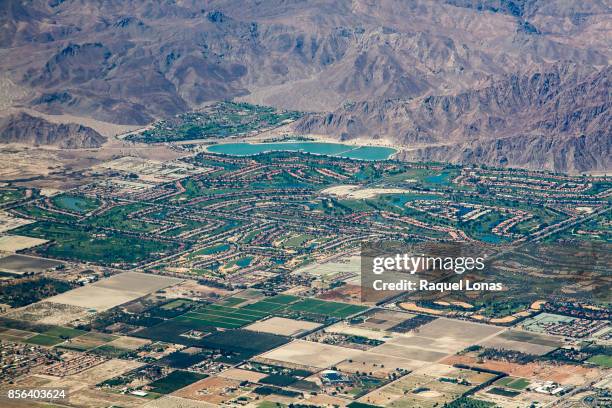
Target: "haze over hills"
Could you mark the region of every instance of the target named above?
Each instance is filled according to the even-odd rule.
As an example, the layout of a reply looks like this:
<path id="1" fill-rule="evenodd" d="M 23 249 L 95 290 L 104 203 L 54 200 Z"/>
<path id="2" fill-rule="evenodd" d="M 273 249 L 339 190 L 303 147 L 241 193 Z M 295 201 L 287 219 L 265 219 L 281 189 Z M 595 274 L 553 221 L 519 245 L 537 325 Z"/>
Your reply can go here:
<path id="1" fill-rule="evenodd" d="M 7 143 L 18 142 L 37 146 L 39 145 L 54 146 L 67 149 L 100 147 L 107 139 L 91 128 L 73 123 L 63 124 L 56 124 L 39 117 L 35 117 L 25 113 L 21 113 L 3 118 L 0 118 L 0 142 Z"/>
<path id="2" fill-rule="evenodd" d="M 197 107 L 209 101 L 235 98 L 284 108 L 318 112 L 298 122 L 296 129 L 341 138 L 380 138 L 407 148 L 401 158 L 443 160 L 571 171 L 605 171 L 610 169 L 609 63 L 612 46 L 610 3 L 602 0 L 571 1 L 559 0 L 334 1 L 157 1 L 9 0 L 0 3 L 0 68 L 21 93 L 14 106 L 23 105 L 47 114 L 69 114 L 120 124 L 141 125 Z"/>

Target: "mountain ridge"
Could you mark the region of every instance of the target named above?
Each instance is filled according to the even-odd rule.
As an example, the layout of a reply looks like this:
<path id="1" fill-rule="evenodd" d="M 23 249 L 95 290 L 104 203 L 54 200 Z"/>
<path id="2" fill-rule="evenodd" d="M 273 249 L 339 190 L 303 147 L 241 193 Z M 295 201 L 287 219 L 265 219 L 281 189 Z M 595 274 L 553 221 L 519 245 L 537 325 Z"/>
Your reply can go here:
<path id="1" fill-rule="evenodd" d="M 0 143 L 16 143 L 27 144 L 35 146 L 53 146 L 66 149 L 95 148 L 99 147 L 106 142 L 106 138 L 92 128 L 74 123 L 62 124 L 52 123 L 42 118 L 33 116 L 23 112 L 0 119 Z"/>
<path id="2" fill-rule="evenodd" d="M 612 49 L 610 30 L 612 7 L 599 0 L 587 0 L 578 3 L 559 0 L 417 0 L 409 2 L 397 0 L 340 0 L 336 2 L 283 0 L 247 3 L 238 0 L 180 1 L 157 2 L 150 0 L 123 2 L 108 0 L 29 1 L 7 0 L 0 5 L 0 66 L 9 80 L 23 89 L 26 96 L 17 97 L 13 107 L 22 106 L 47 114 L 79 116 L 122 125 L 143 125 L 218 101 L 233 99 L 294 110 L 328 112 L 338 115 L 352 104 L 379 111 L 390 123 L 373 126 L 366 110 L 353 117 L 350 128 L 334 133 L 329 125 L 323 133 L 346 138 L 367 130 L 372 138 L 390 135 L 400 145 L 466 142 L 486 131 L 499 138 L 533 136 L 538 129 L 542 136 L 596 134 L 598 126 L 605 135 L 610 124 L 600 118 L 602 106 L 590 106 L 592 87 L 582 85 L 586 96 L 580 100 L 579 79 L 609 68 Z M 506 93 L 524 108 L 495 105 L 492 100 L 456 119 L 451 112 L 440 113 L 427 122 L 421 106 L 408 106 L 427 100 L 433 110 L 444 103 L 461 107 L 460 97 L 475 105 L 475 97 L 487 99 L 484 89 L 496 95 L 495 87 L 509 80 L 557 70 L 558 78 L 551 78 L 550 86 L 569 87 L 564 100 L 559 98 L 559 110 L 551 103 L 544 106 L 535 105 L 522 83 L 518 94 Z M 394 108 L 396 118 L 407 118 L 401 125 L 379 106 L 395 103 L 406 106 Z M 571 117 L 567 107 L 578 107 L 583 119 Z M 504 109 L 513 109 L 523 117 L 514 121 Z M 562 70 L 567 68 L 576 79 L 566 78 Z M 537 115 L 530 115 L 526 107 L 537 108 Z M 415 110 L 411 116 L 400 110 Z M 442 129 L 452 134 L 442 138 Z M 487 109 L 500 112 L 488 115 Z"/>

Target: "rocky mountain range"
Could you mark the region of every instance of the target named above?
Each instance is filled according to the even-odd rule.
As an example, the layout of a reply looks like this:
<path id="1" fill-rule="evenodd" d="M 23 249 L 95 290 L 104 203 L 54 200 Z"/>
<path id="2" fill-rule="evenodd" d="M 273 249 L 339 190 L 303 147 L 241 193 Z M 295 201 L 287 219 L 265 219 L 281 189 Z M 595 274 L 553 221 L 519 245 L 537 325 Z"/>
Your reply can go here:
<path id="1" fill-rule="evenodd" d="M 23 143 L 35 146 L 53 146 L 66 149 L 87 148 L 93 148 L 100 147 L 107 139 L 91 128 L 74 123 L 62 124 L 52 123 L 39 117 L 35 117 L 24 113 L 10 115 L 0 119 L 0 143 Z"/>
<path id="2" fill-rule="evenodd" d="M 445 161 L 502 166 L 528 167 L 569 172 L 581 172 L 591 170 L 605 170 L 611 167 L 612 121 L 609 76 L 612 70 L 609 66 L 601 70 L 586 73 L 581 66 L 563 65 L 524 75 L 511 75 L 487 87 L 451 95 L 434 95 L 408 100 L 400 99 L 349 103 L 331 113 L 307 116 L 295 125 L 298 132 L 332 135 L 339 135 L 344 140 L 355 138 L 387 139 L 398 145 L 411 147 L 400 154 L 403 159 Z"/>
<path id="3" fill-rule="evenodd" d="M 341 0 L 335 1 L 313 0 L 167 0 L 162 2 L 150 0 L 6 0 L 0 3 L 0 64 L 3 74 L 19 87 L 20 97 L 13 103 L 48 114 L 67 114 L 120 124 L 141 125 L 197 107 L 210 101 L 234 98 L 284 108 L 316 112 L 299 123 L 297 128 L 344 138 L 366 137 L 385 138 L 407 149 L 402 157 L 476 162 L 570 171 L 609 170 L 610 137 L 608 75 L 612 44 L 612 7 L 607 0 Z M 520 158 L 511 151 L 519 146 L 531 146 Z"/>

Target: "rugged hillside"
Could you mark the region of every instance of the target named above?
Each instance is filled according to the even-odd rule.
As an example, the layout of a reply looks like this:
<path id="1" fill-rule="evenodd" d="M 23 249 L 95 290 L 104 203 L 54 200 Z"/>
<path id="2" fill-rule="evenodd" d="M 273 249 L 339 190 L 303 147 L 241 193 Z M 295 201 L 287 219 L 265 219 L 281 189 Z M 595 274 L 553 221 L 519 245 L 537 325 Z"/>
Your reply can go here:
<path id="1" fill-rule="evenodd" d="M 4 48 L 0 66 L 12 79 L 31 91 L 32 97 L 23 102 L 46 113 L 70 113 L 123 124 L 143 124 L 155 117 L 172 115 L 205 102 L 241 96 L 250 101 L 311 111 L 334 110 L 345 102 L 446 94 L 471 89 L 498 77 L 538 67 L 547 62 L 569 59 L 584 66 L 608 64 L 610 56 L 610 38 L 600 38 L 611 12 L 600 0 L 588 0 L 575 5 L 565 1 L 510 1 L 356 0 L 323 1 L 269 0 L 264 2 L 224 1 L 167 1 L 138 0 L 129 2 L 78 0 L 31 1 L 7 0 L 0 5 L 0 46 Z"/>
<path id="2" fill-rule="evenodd" d="M 482 140 L 458 143 L 454 145 L 433 146 L 401 152 L 399 158 L 405 160 L 419 160 L 461 163 L 483 164 L 498 167 L 512 167 L 536 169 L 572 173 L 584 173 L 609 171 L 612 166 L 612 139 L 609 134 L 598 133 L 589 135 L 563 138 L 548 136 L 523 135 L 493 140 Z"/>
<path id="3" fill-rule="evenodd" d="M 114 0 L 3 0 L 0 5 L 0 70 L 19 89 L 19 96 L 10 98 L 13 107 L 24 106 L 49 114 L 65 113 L 114 123 L 137 125 L 192 109 L 209 101 L 237 98 L 245 101 L 313 112 L 351 112 L 352 124 L 333 124 L 324 131 L 391 136 L 400 143 L 470 141 L 492 132 L 498 137 L 532 135 L 538 128 L 546 137 L 599 125 L 572 119 L 571 131 L 556 129 L 569 110 L 561 106 L 558 112 L 552 103 L 541 108 L 522 82 L 537 72 L 555 75 L 550 84 L 560 94 L 565 86 L 576 86 L 569 94 L 578 99 L 579 79 L 608 67 L 612 52 L 612 6 L 604 0 L 375 0 L 269 0 L 263 1 L 223 0 L 118 1 Z M 464 98 L 469 106 L 449 112 L 424 121 L 422 101 L 438 112 L 443 104 L 461 104 Z M 391 119 L 389 123 L 372 126 L 371 111 Z M 485 93 L 503 98 L 505 93 L 516 99 L 497 105 Z M 519 95 L 493 87 L 512 88 L 512 80 L 520 87 Z M 537 108 L 538 114 L 532 118 L 522 104 Z M 522 119 L 511 118 L 514 110 Z M 451 131 L 450 140 L 441 135 Z M 522 121 L 530 122 L 525 131 Z"/>
<path id="4" fill-rule="evenodd" d="M 93 148 L 101 146 L 107 139 L 91 128 L 76 124 L 58 124 L 52 123 L 41 118 L 33 116 L 23 113 L 0 119 L 0 143 L 20 143 L 32 145 L 49 145 L 67 149 L 82 148 Z"/>
<path id="5" fill-rule="evenodd" d="M 350 103 L 331 113 L 307 116 L 295 125 L 298 132 L 338 135 L 343 139 L 358 138 L 383 138 L 411 149 L 402 156 L 406 158 L 504 165 L 566 171 L 603 170 L 611 166 L 612 123 L 609 76 L 612 70 L 609 66 L 597 72 L 573 65 L 562 65 L 524 75 L 511 75 L 490 86 L 453 95 L 430 96 L 413 99 Z"/>

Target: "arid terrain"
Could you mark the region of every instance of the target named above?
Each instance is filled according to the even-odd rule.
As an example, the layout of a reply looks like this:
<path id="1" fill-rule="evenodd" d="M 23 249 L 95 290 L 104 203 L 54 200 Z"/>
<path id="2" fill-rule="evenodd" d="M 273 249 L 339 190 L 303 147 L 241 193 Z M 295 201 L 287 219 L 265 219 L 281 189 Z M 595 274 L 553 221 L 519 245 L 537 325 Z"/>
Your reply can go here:
<path id="1" fill-rule="evenodd" d="M 398 157 L 405 160 L 432 160 L 573 172 L 609 172 L 611 129 L 609 71 L 612 44 L 610 3 L 604 0 L 566 1 L 520 0 L 370 1 L 366 0 L 245 2 L 236 0 L 153 2 L 7 0 L 0 4 L 0 69 L 4 119 L 0 140 L 74 147 L 93 147 L 103 140 L 97 127 L 88 128 L 91 120 L 113 124 L 144 126 L 217 100 L 238 99 L 259 104 L 316 113 L 295 124 L 299 132 L 322 134 L 347 141 L 355 138 L 383 140 L 404 150 Z M 18 113 L 22 109 L 51 115 L 70 115 L 74 124 L 60 127 Z M 34 138 L 22 130 L 34 127 L 47 129 Z"/>

